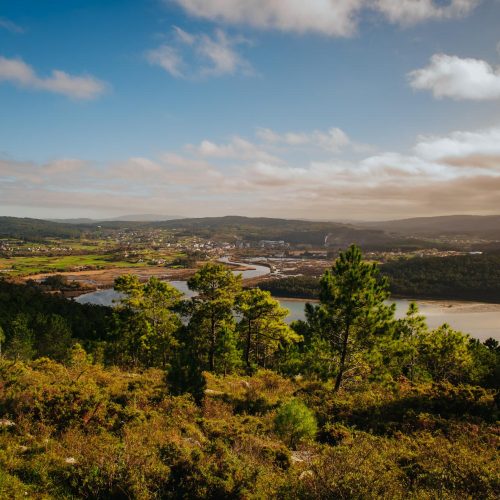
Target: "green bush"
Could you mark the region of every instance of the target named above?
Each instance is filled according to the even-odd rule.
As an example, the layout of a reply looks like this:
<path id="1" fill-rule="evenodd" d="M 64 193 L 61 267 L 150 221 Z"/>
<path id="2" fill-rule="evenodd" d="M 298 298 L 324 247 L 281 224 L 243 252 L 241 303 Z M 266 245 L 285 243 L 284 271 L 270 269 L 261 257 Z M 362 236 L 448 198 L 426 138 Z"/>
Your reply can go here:
<path id="1" fill-rule="evenodd" d="M 313 412 L 300 400 L 294 399 L 280 407 L 276 415 L 274 422 L 276 431 L 280 437 L 288 443 L 294 449 L 298 443 L 304 440 L 314 439 L 317 432 L 317 426 L 316 419 Z"/>

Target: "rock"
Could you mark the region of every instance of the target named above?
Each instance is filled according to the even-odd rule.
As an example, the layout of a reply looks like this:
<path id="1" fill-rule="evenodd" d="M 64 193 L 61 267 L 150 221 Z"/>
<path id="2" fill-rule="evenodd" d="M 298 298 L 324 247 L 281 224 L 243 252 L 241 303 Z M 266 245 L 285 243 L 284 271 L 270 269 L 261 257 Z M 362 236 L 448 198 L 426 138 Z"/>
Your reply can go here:
<path id="1" fill-rule="evenodd" d="M 224 393 L 225 392 L 209 389 L 205 389 L 205 394 L 208 395 L 223 395 Z"/>
<path id="2" fill-rule="evenodd" d="M 68 457 L 65 459 L 65 463 L 70 464 L 76 464 L 77 462 L 75 458 L 73 457 Z"/>
<path id="3" fill-rule="evenodd" d="M 307 451 L 293 451 L 291 454 L 291 458 L 292 462 L 296 463 L 300 463 L 304 462 L 306 463 L 310 463 L 313 457 L 312 453 L 311 453 Z"/>
<path id="4" fill-rule="evenodd" d="M 304 470 L 299 476 L 299 480 L 302 480 L 300 481 L 307 479 L 312 478 L 314 474 L 312 470 Z"/>
<path id="5" fill-rule="evenodd" d="M 202 447 L 201 443 L 197 440 L 193 438 L 189 437 L 185 438 L 184 437 L 184 441 L 190 444 L 199 448 L 201 448 Z"/>

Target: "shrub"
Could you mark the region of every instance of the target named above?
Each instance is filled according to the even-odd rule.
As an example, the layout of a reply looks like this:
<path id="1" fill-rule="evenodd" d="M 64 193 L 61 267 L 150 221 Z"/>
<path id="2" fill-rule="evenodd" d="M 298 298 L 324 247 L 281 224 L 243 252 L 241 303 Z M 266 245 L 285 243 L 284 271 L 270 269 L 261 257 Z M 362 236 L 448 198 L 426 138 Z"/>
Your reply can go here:
<path id="1" fill-rule="evenodd" d="M 301 441 L 315 438 L 317 431 L 317 426 L 316 419 L 312 411 L 300 400 L 294 399 L 280 407 L 277 413 L 274 421 L 275 429 L 279 436 L 283 439 L 293 448 Z"/>

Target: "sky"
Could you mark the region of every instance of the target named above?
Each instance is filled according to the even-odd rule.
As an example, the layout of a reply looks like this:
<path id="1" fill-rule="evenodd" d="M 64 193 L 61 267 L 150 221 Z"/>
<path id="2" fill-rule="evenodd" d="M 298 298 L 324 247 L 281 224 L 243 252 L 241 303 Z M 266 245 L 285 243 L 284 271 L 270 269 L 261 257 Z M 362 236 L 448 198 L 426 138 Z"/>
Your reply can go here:
<path id="1" fill-rule="evenodd" d="M 3 0 L 0 4 L 0 215 L 46 218 L 105 217 L 145 213 L 193 217 L 237 215 L 336 220 L 378 220 L 451 214 L 500 214 L 500 0 Z"/>

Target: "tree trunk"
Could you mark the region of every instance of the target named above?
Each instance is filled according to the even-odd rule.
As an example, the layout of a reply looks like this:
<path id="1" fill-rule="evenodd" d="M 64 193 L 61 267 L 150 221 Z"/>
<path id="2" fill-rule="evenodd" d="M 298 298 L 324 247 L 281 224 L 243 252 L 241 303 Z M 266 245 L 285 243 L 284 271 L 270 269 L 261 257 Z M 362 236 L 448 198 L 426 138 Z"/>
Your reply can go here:
<path id="1" fill-rule="evenodd" d="M 212 373 L 214 370 L 214 364 L 215 350 L 216 340 L 215 321 L 212 315 L 211 322 L 211 340 L 209 358 L 209 369 Z"/>
<path id="2" fill-rule="evenodd" d="M 248 326 L 246 340 L 245 357 L 245 361 L 247 368 L 250 368 L 250 353 L 251 333 L 251 321 L 249 318 L 248 322 Z"/>
<path id="3" fill-rule="evenodd" d="M 347 352 L 350 325 L 347 323 L 342 344 L 341 358 L 340 361 L 339 371 L 337 375 L 335 383 L 334 392 L 337 392 L 340 388 L 342 380 L 343 375 L 345 370 L 345 363 Z"/>

